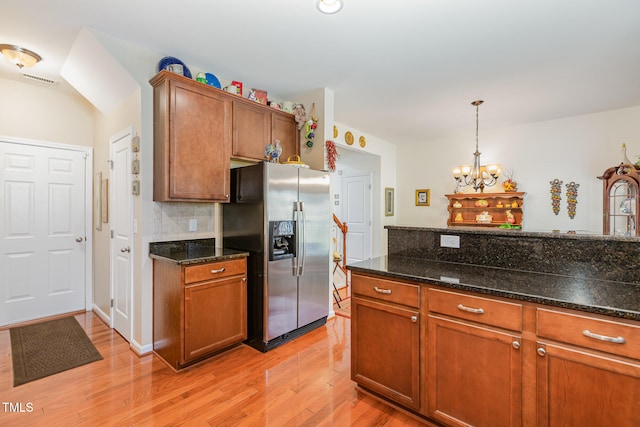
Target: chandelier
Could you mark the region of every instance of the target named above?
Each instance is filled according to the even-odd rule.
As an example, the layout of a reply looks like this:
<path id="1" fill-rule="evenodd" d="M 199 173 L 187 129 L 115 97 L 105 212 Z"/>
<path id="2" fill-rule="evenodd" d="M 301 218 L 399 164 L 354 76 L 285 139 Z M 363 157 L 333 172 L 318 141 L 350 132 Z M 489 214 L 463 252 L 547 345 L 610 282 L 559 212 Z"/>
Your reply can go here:
<path id="1" fill-rule="evenodd" d="M 471 105 L 476 106 L 476 147 L 474 154 L 473 165 L 465 165 L 459 166 L 453 169 L 453 175 L 457 185 L 457 190 L 470 185 L 477 193 L 478 189 L 483 193 L 485 186 L 491 186 L 495 184 L 502 170 L 499 164 L 480 165 L 480 153 L 478 149 L 478 108 L 484 101 L 482 100 L 472 101 Z"/>

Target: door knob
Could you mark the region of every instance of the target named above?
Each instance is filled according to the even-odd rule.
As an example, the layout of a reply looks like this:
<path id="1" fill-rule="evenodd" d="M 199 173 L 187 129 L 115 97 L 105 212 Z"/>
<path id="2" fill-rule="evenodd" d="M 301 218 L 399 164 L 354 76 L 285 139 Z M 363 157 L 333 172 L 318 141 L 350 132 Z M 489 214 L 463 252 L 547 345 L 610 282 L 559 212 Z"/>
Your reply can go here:
<path id="1" fill-rule="evenodd" d="M 79 243 L 83 241 L 83 238 L 82 237 L 78 237 L 74 240 Z"/>
<path id="2" fill-rule="evenodd" d="M 121 252 L 125 253 L 126 252 L 130 252 L 130 248 L 128 247 L 124 247 L 126 248 L 121 248 Z"/>

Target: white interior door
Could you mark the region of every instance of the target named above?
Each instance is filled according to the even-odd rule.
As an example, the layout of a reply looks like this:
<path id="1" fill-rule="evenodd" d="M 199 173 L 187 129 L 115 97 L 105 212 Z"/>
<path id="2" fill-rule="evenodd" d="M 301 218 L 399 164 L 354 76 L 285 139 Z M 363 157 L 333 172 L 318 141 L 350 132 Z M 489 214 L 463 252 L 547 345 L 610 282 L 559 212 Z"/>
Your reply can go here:
<path id="1" fill-rule="evenodd" d="M 341 220 L 346 223 L 348 227 L 346 249 L 347 254 L 346 261 L 348 264 L 372 258 L 372 253 L 371 239 L 372 231 L 371 188 L 371 178 L 370 174 L 342 175 L 342 216 Z"/>
<path id="2" fill-rule="evenodd" d="M 87 245 L 86 163 L 87 151 L 24 143 L 0 141 L 0 245 L 0 326 L 86 309 L 85 289 Z"/>
<path id="3" fill-rule="evenodd" d="M 111 255 L 111 283 L 112 303 L 111 315 L 113 328 L 129 341 L 131 336 L 132 282 L 131 254 L 132 248 L 132 214 L 131 191 L 131 153 L 132 129 L 128 129 L 110 138 L 112 168 L 110 173 L 109 198 L 109 216 L 110 230 L 112 234 L 110 249 Z"/>

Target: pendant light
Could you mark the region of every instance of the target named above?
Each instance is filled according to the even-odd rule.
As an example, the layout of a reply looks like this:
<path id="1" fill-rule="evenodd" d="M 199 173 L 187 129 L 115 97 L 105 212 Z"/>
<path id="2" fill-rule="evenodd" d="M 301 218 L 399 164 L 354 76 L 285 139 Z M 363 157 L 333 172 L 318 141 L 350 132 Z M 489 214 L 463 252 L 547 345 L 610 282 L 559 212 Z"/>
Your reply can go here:
<path id="1" fill-rule="evenodd" d="M 495 184 L 502 170 L 500 164 L 495 164 L 481 165 L 480 158 L 480 154 L 478 147 L 478 111 L 479 107 L 484 101 L 478 100 L 471 103 L 476 109 L 476 148 L 473 154 L 474 158 L 473 165 L 465 165 L 459 166 L 453 169 L 454 178 L 459 188 L 470 186 L 477 192 L 479 188 L 483 193 L 485 186 L 491 186 Z"/>

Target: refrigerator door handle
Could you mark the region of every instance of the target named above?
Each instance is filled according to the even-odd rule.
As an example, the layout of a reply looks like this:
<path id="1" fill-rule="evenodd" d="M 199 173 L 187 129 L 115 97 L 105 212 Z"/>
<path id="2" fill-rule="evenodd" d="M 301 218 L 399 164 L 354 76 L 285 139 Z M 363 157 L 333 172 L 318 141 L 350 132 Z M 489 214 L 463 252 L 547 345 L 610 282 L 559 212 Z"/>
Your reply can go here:
<path id="1" fill-rule="evenodd" d="M 304 273 L 304 268 L 306 257 L 306 213 L 304 207 L 304 202 L 299 202 L 302 221 L 301 245 L 299 246 L 301 253 L 301 263 L 300 261 L 298 276 L 302 276 Z"/>
<path id="2" fill-rule="evenodd" d="M 294 258 L 293 275 L 297 277 L 300 275 L 300 261 L 302 257 L 302 248 L 303 244 L 301 231 L 302 229 L 301 222 L 303 214 L 301 202 L 294 202 L 295 217 L 296 237 L 296 254 Z"/>

